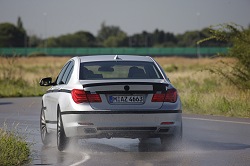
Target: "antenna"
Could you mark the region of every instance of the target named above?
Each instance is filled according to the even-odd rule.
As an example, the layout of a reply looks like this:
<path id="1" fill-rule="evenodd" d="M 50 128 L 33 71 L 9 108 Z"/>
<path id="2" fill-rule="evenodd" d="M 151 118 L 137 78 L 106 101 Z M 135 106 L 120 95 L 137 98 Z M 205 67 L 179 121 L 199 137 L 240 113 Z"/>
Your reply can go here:
<path id="1" fill-rule="evenodd" d="M 120 60 L 122 59 L 118 57 L 118 56 L 117 54 L 114 58 L 114 60 Z"/>

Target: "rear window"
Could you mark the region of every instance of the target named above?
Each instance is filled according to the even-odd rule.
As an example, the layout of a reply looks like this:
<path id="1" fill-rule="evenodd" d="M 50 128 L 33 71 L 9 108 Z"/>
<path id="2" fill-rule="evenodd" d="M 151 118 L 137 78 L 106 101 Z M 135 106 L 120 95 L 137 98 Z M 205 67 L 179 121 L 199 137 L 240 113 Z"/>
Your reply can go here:
<path id="1" fill-rule="evenodd" d="M 101 61 L 99 62 L 87 62 L 81 63 L 80 68 L 79 79 L 82 80 L 90 80 L 109 79 L 161 79 L 163 78 L 155 64 L 151 62 L 129 61 Z"/>

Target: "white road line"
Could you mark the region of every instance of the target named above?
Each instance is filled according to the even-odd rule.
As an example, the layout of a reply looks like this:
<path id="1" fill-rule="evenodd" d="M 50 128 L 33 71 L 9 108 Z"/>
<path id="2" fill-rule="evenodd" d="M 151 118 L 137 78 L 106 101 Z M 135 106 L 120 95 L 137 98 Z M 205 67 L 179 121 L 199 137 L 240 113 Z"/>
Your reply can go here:
<path id="1" fill-rule="evenodd" d="M 90 159 L 90 156 L 87 154 L 82 152 L 81 155 L 82 153 L 82 160 L 78 162 L 71 165 L 69 166 L 77 166 L 84 163 L 85 162 Z"/>
<path id="2" fill-rule="evenodd" d="M 34 100 L 31 104 L 30 103 L 28 107 L 30 107 L 34 104 L 35 104 Z"/>
<path id="3" fill-rule="evenodd" d="M 250 123 L 248 122 L 243 122 L 233 121 L 219 120 L 212 119 L 198 118 L 184 117 L 182 118 L 184 119 L 197 120 L 206 121 L 217 122 L 230 123 L 243 124 L 250 125 Z"/>

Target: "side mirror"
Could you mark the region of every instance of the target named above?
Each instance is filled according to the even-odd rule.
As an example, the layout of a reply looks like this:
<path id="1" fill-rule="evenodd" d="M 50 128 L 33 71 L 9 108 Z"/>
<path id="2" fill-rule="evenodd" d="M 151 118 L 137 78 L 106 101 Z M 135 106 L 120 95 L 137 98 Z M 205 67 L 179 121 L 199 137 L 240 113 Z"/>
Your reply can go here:
<path id="1" fill-rule="evenodd" d="M 53 85 L 52 80 L 52 78 L 51 77 L 48 77 L 41 79 L 39 83 L 41 87 L 42 86 L 48 86 Z"/>

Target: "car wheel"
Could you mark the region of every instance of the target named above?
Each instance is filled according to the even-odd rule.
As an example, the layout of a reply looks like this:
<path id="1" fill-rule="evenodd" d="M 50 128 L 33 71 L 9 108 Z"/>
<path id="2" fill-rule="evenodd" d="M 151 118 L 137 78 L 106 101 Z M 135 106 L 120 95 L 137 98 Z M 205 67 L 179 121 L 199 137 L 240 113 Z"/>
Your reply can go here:
<path id="1" fill-rule="evenodd" d="M 70 139 L 66 137 L 63 125 L 61 116 L 61 112 L 59 108 L 58 107 L 57 120 L 57 146 L 59 151 L 62 151 L 67 147 L 69 140 Z"/>
<path id="2" fill-rule="evenodd" d="M 50 134 L 48 133 L 47 128 L 45 114 L 43 107 L 42 106 L 40 117 L 40 131 L 42 143 L 45 145 L 49 145 L 51 142 L 50 138 Z"/>
<path id="3" fill-rule="evenodd" d="M 161 143 L 162 144 L 164 149 L 169 150 L 178 150 L 182 148 L 182 136 L 183 134 L 182 123 L 181 126 L 177 128 L 175 132 L 171 135 L 164 135 L 160 137 Z"/>

